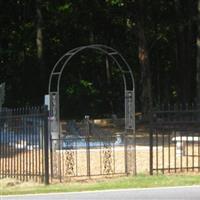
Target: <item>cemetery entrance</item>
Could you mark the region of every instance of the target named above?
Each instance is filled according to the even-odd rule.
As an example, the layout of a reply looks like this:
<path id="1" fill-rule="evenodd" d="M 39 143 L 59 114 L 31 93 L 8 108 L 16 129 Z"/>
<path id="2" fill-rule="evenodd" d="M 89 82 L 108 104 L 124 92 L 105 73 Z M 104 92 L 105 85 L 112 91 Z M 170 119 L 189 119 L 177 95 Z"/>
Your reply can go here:
<path id="1" fill-rule="evenodd" d="M 69 51 L 60 58 L 55 65 L 51 73 L 49 82 L 50 114 L 51 153 L 50 174 L 53 179 L 64 181 L 74 177 L 109 176 L 121 174 L 136 174 L 135 145 L 135 90 L 133 74 L 131 68 L 121 54 L 112 48 L 104 45 L 90 45 L 76 48 Z M 108 120 L 101 119 L 91 120 L 87 114 L 83 120 L 69 120 L 64 122 L 60 120 L 60 96 L 60 82 L 63 71 L 73 57 L 87 49 L 91 49 L 104 55 L 115 63 L 115 67 L 119 69 L 123 80 L 124 88 L 124 115 L 123 120 L 115 117 Z M 108 127 L 115 127 L 117 126 L 123 126 L 123 131 L 118 131 Z M 107 59 L 105 64 L 109 64 Z"/>

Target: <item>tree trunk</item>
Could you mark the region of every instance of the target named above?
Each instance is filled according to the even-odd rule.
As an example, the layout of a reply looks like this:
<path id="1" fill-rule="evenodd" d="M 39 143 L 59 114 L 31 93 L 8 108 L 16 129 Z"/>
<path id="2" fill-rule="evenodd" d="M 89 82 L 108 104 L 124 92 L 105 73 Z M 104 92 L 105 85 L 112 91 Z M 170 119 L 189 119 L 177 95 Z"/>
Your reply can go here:
<path id="1" fill-rule="evenodd" d="M 194 57 L 195 51 L 194 52 L 195 46 L 194 48 L 195 39 L 193 18 L 195 9 L 194 5 L 195 5 L 193 0 L 191 4 L 191 0 L 182 1 L 178 0 L 175 0 L 176 16 L 177 23 L 176 24 L 176 39 L 177 43 L 176 48 L 177 56 L 176 60 L 177 76 L 177 89 L 179 100 L 179 101 L 183 103 L 187 103 L 193 99 L 194 95 L 192 91 L 194 83 L 193 84 L 193 79 L 195 67 Z M 187 15 L 185 11 L 185 10 L 187 10 Z"/>
<path id="2" fill-rule="evenodd" d="M 150 111 L 151 111 L 152 107 L 152 101 L 151 82 L 151 77 L 150 68 L 149 55 L 146 38 L 145 36 L 144 23 L 144 11 L 145 5 L 143 0 L 139 0 L 138 3 L 137 23 L 138 37 L 138 56 L 141 69 L 141 84 L 142 88 L 141 99 L 141 106 L 143 115 L 145 120 L 148 119 Z"/>
<path id="3" fill-rule="evenodd" d="M 36 0 L 36 10 L 37 22 L 36 33 L 36 37 L 37 55 L 38 66 L 39 72 L 40 85 L 41 92 L 40 90 L 41 95 L 43 95 L 45 94 L 46 86 L 46 69 L 44 64 L 43 53 L 43 20 L 41 8 L 41 0 Z"/>
<path id="4" fill-rule="evenodd" d="M 108 89 L 109 91 L 107 95 L 110 108 L 111 108 L 111 113 L 114 114 L 115 114 L 114 111 L 114 106 L 112 98 L 113 98 L 112 90 L 111 81 L 110 67 L 109 63 L 109 59 L 106 55 L 106 61 L 105 59 L 106 63 L 105 62 L 106 66 L 106 78 Z"/>
<path id="5" fill-rule="evenodd" d="M 200 0 L 198 0 L 198 4 L 197 9 L 198 9 L 197 26 L 197 37 L 196 42 L 197 52 L 196 63 L 197 61 L 196 66 L 196 87 L 197 103 L 200 104 Z"/>

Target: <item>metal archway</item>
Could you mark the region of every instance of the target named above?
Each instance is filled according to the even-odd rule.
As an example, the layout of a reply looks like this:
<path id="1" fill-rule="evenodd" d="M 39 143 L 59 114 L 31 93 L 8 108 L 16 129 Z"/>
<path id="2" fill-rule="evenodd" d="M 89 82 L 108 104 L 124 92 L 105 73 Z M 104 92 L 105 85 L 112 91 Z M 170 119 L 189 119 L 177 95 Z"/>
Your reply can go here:
<path id="1" fill-rule="evenodd" d="M 60 82 L 62 75 L 63 71 L 71 59 L 76 55 L 87 49 L 91 49 L 96 50 L 111 58 L 115 63 L 121 72 L 124 84 L 125 106 L 125 130 L 132 130 L 134 134 L 135 132 L 135 87 L 133 74 L 131 69 L 129 65 L 122 55 L 119 52 L 112 48 L 108 46 L 99 44 L 95 44 L 93 45 L 83 46 L 75 48 L 71 50 L 66 53 L 56 62 L 50 75 L 49 82 L 49 86 L 48 90 L 50 99 L 50 107 L 51 129 L 51 133 L 57 134 L 57 138 L 59 134 L 59 125 L 60 115 L 59 108 L 60 110 L 59 99 Z"/>

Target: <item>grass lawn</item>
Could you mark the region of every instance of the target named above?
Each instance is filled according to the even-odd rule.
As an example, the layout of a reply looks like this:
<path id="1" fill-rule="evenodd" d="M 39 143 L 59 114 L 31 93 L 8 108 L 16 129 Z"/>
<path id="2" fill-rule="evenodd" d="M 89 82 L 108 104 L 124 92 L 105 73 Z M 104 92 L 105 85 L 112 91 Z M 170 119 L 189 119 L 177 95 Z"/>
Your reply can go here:
<path id="1" fill-rule="evenodd" d="M 25 194 L 43 193 L 58 192 L 66 192 L 89 191 L 109 189 L 135 188 L 161 187 L 168 186 L 183 186 L 196 185 L 200 185 L 200 175 L 159 175 L 157 176 L 139 175 L 134 177 L 127 177 L 113 178 L 97 180 L 90 180 L 62 183 L 51 184 L 47 186 L 40 184 L 32 182 L 21 182 L 11 179 L 4 179 L 0 180 L 0 195 Z"/>

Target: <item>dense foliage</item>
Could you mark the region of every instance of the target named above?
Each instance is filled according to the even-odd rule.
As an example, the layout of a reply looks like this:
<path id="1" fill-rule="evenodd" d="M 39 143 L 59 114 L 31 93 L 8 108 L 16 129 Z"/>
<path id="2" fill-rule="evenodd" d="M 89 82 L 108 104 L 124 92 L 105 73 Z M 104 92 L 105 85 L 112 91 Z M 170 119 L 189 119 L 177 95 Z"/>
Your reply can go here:
<path id="1" fill-rule="evenodd" d="M 153 104 L 161 102 L 188 102 L 195 101 L 198 97 L 199 72 L 197 40 L 199 26 L 198 21 L 198 0 L 157 0 L 153 1 L 147 0 L 81 0 L 77 1 L 69 0 L 0 0 L 0 82 L 6 82 L 6 101 L 5 106 L 12 107 L 27 105 L 42 104 L 44 96 L 48 91 L 48 80 L 52 67 L 59 58 L 70 49 L 80 46 L 97 43 L 111 46 L 119 51 L 127 60 L 134 72 L 136 88 L 136 110 L 146 112 Z M 72 60 L 69 67 L 64 72 L 61 87 L 61 103 L 63 116 L 67 110 L 70 116 L 74 116 L 87 113 L 96 115 L 103 114 L 120 113 L 123 109 L 123 83 L 119 72 L 110 62 L 110 74 L 106 70 L 104 57 L 95 52 L 87 51 Z"/>

